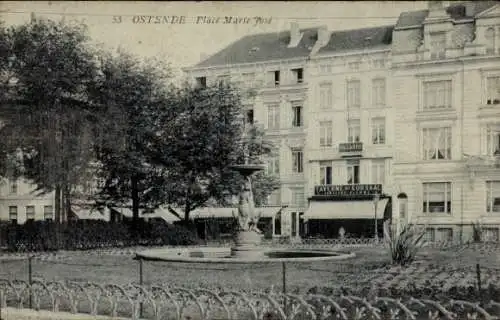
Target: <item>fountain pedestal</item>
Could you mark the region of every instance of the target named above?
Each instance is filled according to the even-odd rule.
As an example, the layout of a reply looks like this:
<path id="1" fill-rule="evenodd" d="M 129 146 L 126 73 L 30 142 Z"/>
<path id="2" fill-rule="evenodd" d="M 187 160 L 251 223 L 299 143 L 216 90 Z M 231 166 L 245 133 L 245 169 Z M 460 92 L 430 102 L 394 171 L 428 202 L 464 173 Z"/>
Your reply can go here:
<path id="1" fill-rule="evenodd" d="M 235 245 L 231 249 L 231 257 L 235 257 L 239 258 L 250 259 L 261 257 L 263 256 L 262 248 L 260 248 L 261 241 L 262 235 L 254 231 L 238 231 L 235 235 L 234 239 Z"/>

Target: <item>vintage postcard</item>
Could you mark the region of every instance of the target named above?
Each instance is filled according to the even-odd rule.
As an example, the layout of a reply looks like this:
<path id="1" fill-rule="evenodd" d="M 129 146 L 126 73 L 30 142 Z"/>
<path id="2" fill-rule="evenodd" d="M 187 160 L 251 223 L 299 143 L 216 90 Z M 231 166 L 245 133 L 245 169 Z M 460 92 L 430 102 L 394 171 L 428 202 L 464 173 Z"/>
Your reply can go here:
<path id="1" fill-rule="evenodd" d="M 150 1 L 2 1 L 0 9 L 0 319 L 482 319 L 497 319 L 500 315 L 500 5 L 499 1 L 240 1 L 158 2 Z"/>

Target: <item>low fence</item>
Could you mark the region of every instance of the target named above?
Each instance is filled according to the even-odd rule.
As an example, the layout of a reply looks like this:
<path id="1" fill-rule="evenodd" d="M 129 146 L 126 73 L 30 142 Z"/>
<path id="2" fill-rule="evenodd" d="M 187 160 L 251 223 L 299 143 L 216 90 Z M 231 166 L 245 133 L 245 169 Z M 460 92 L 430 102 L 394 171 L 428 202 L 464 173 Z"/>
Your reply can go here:
<path id="1" fill-rule="evenodd" d="M 113 317 L 137 319 L 250 319 L 261 320 L 282 319 L 286 320 L 297 319 L 303 320 L 312 319 L 497 319 L 500 314 L 500 303 L 493 301 L 473 301 L 411 297 L 378 296 L 370 293 L 362 296 L 347 293 L 339 295 L 311 294 L 299 295 L 268 291 L 235 291 L 222 288 L 193 288 L 177 287 L 165 285 L 141 286 L 133 283 L 123 286 L 115 284 L 34 281 L 30 284 L 24 281 L 12 281 L 0 280 L 0 304 L 2 308 L 13 307 L 22 309 L 28 307 L 38 310 L 57 312 L 65 311 L 74 314 L 107 315 Z"/>

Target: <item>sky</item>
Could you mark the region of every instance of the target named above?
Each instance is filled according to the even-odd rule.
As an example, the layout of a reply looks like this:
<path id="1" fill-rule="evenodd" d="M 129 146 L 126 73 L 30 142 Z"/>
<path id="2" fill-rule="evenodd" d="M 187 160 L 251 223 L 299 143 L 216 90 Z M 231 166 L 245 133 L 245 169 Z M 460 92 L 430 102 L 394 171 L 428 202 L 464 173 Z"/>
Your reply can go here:
<path id="1" fill-rule="evenodd" d="M 288 30 L 292 22 L 297 22 L 301 28 L 327 25 L 329 30 L 342 30 L 394 24 L 401 12 L 424 9 L 428 6 L 426 1 L 356 1 L 352 2 L 332 1 L 257 2 L 251 1 L 240 2 L 208 1 L 199 2 L 107 1 L 0 1 L 0 18 L 8 24 L 16 24 L 29 22 L 32 11 L 38 16 L 55 20 L 59 20 L 64 16 L 66 20 L 77 20 L 87 24 L 93 41 L 103 44 L 111 49 L 121 47 L 132 53 L 142 56 L 156 56 L 169 62 L 176 68 L 188 67 L 213 54 L 245 35 Z M 225 17 L 233 17 L 231 23 L 225 23 Z"/>

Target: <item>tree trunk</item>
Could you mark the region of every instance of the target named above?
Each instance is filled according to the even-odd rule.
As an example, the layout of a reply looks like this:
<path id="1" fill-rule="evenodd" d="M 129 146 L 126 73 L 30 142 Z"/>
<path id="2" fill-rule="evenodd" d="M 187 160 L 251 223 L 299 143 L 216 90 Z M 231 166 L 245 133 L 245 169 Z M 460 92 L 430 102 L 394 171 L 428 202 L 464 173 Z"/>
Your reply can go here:
<path id="1" fill-rule="evenodd" d="M 56 248 L 59 249 L 60 247 L 60 226 L 61 206 L 61 189 L 60 185 L 56 185 L 55 190 L 55 197 L 54 201 L 55 207 L 54 214 L 55 230 L 56 236 L 55 234 L 56 242 Z"/>
<path id="2" fill-rule="evenodd" d="M 138 180 L 135 176 L 131 178 L 131 184 L 132 212 L 132 230 L 133 236 L 136 240 L 138 236 L 139 212 L 139 199 Z"/>

